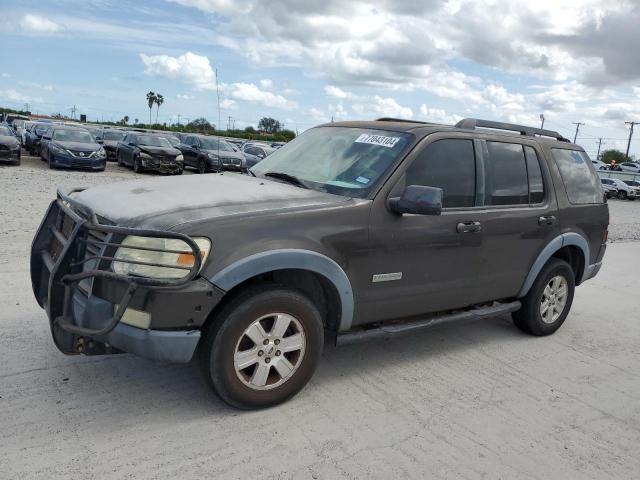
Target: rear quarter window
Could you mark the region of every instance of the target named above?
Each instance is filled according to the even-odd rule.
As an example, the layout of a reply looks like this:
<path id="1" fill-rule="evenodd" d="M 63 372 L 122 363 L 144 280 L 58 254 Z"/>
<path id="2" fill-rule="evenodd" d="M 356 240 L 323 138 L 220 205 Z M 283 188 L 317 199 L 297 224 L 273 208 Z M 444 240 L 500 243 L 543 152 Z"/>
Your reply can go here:
<path id="1" fill-rule="evenodd" d="M 603 203 L 603 194 L 600 179 L 590 166 L 591 161 L 588 156 L 583 152 L 574 150 L 558 149 L 552 149 L 552 153 L 561 175 L 569 201 L 573 204 L 592 204 Z"/>

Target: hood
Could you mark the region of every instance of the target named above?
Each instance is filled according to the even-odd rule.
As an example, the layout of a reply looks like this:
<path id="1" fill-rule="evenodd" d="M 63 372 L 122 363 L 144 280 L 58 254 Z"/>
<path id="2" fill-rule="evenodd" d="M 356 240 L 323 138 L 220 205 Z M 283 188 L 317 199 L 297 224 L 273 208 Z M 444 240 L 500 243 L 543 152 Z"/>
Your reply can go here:
<path id="1" fill-rule="evenodd" d="M 153 156 L 155 155 L 170 156 L 176 156 L 181 154 L 181 151 L 175 148 L 171 147 L 160 147 L 154 146 L 140 145 L 139 147 L 141 151 Z"/>
<path id="2" fill-rule="evenodd" d="M 183 223 L 221 217 L 279 211 L 290 209 L 307 208 L 333 205 L 349 201 L 348 198 L 305 189 L 273 180 L 234 174 L 210 174 L 160 178 L 145 180 L 136 180 L 99 186 L 85 190 L 77 194 L 75 198 L 92 209 L 97 214 L 121 226 L 168 229 Z"/>
<path id="3" fill-rule="evenodd" d="M 220 153 L 220 157 L 221 156 L 229 158 L 237 158 L 241 159 L 245 157 L 244 156 L 242 152 L 230 151 L 222 151 L 221 149 Z M 208 154 L 214 155 L 218 155 L 218 150 L 214 149 L 210 149 L 206 150 L 202 150 Z"/>
<path id="4" fill-rule="evenodd" d="M 54 140 L 53 143 L 65 149 L 70 150 L 82 152 L 93 152 L 99 149 L 100 145 L 96 143 L 85 143 L 66 141 L 60 141 Z"/>
<path id="5" fill-rule="evenodd" d="M 14 147 L 20 144 L 19 140 L 16 138 L 17 137 L 0 135 L 0 144 L 7 145 L 11 147 Z"/>

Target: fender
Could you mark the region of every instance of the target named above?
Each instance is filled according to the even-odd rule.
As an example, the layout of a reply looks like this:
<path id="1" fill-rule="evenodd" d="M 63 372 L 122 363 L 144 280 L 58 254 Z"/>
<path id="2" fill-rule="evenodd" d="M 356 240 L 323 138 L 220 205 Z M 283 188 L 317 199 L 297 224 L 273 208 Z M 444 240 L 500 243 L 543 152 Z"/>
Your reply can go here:
<path id="1" fill-rule="evenodd" d="M 326 256 L 313 251 L 300 249 L 278 249 L 255 254 L 240 260 L 226 267 L 209 279 L 214 285 L 225 291 L 229 291 L 237 285 L 250 278 L 260 274 L 276 270 L 289 269 L 299 269 L 311 271 L 323 276 L 333 284 L 337 291 L 341 301 L 341 316 L 338 331 L 345 331 L 350 329 L 353 318 L 354 306 L 354 299 L 351 284 L 344 270 L 333 260 Z"/>
<path id="2" fill-rule="evenodd" d="M 585 274 L 591 266 L 589 248 L 587 240 L 581 235 L 573 232 L 569 232 L 560 235 L 551 240 L 540 253 L 534 262 L 517 297 L 520 298 L 526 295 L 540 272 L 549 259 L 559 250 L 563 247 L 572 245 L 577 247 L 582 251 L 584 258 L 584 270 L 581 278 L 576 278 L 576 283 L 580 283 L 585 278 Z"/>

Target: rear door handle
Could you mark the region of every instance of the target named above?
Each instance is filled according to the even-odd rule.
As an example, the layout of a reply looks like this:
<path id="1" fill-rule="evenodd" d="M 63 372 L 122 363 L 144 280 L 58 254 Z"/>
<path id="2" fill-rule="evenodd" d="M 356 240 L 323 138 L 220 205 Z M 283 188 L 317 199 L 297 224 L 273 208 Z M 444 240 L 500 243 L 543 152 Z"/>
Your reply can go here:
<path id="1" fill-rule="evenodd" d="M 456 229 L 458 233 L 474 233 L 482 231 L 481 223 L 476 221 L 470 221 L 468 222 L 461 222 L 457 224 L 457 229 Z"/>
<path id="2" fill-rule="evenodd" d="M 548 215 L 550 216 L 540 216 L 538 220 L 538 224 L 541 226 L 547 225 L 551 225 L 555 224 L 556 220 L 556 217 L 552 215 Z"/>

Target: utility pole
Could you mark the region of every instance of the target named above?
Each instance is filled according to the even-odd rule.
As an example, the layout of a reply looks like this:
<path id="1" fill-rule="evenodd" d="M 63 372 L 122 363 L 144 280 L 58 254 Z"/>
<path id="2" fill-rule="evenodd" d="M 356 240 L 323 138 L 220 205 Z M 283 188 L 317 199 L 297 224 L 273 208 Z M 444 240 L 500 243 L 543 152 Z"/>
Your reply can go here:
<path id="1" fill-rule="evenodd" d="M 630 122 L 626 122 L 624 123 L 630 125 L 630 131 L 626 152 L 626 157 L 627 161 L 629 159 L 629 155 L 630 145 L 634 131 L 634 126 L 640 124 L 640 122 L 636 122 L 632 121 Z"/>
<path id="2" fill-rule="evenodd" d="M 596 160 L 600 160 L 600 154 L 602 143 L 602 137 L 600 137 L 598 143 L 598 148 Z"/>
<path id="3" fill-rule="evenodd" d="M 576 130 L 573 143 L 576 143 L 577 139 L 577 137 L 579 130 L 580 126 L 585 125 L 585 123 L 579 122 L 572 122 L 575 126 L 576 124 Z"/>
<path id="4" fill-rule="evenodd" d="M 541 123 L 541 127 L 539 128 L 543 129 L 544 127 L 545 119 L 544 114 L 540 114 Z"/>
<path id="5" fill-rule="evenodd" d="M 227 130 L 228 132 L 231 128 L 231 118 L 233 117 L 229 116 L 228 119 L 228 123 Z"/>
<path id="6" fill-rule="evenodd" d="M 177 124 L 180 125 L 180 119 L 181 115 L 179 113 L 177 116 Z"/>
<path id="7" fill-rule="evenodd" d="M 75 119 L 75 114 L 77 109 L 75 103 L 74 105 L 71 109 L 70 107 L 71 115 L 71 119 Z"/>
<path id="8" fill-rule="evenodd" d="M 27 103 L 24 104 L 25 112 L 29 113 L 27 112 L 29 112 L 29 104 Z"/>

